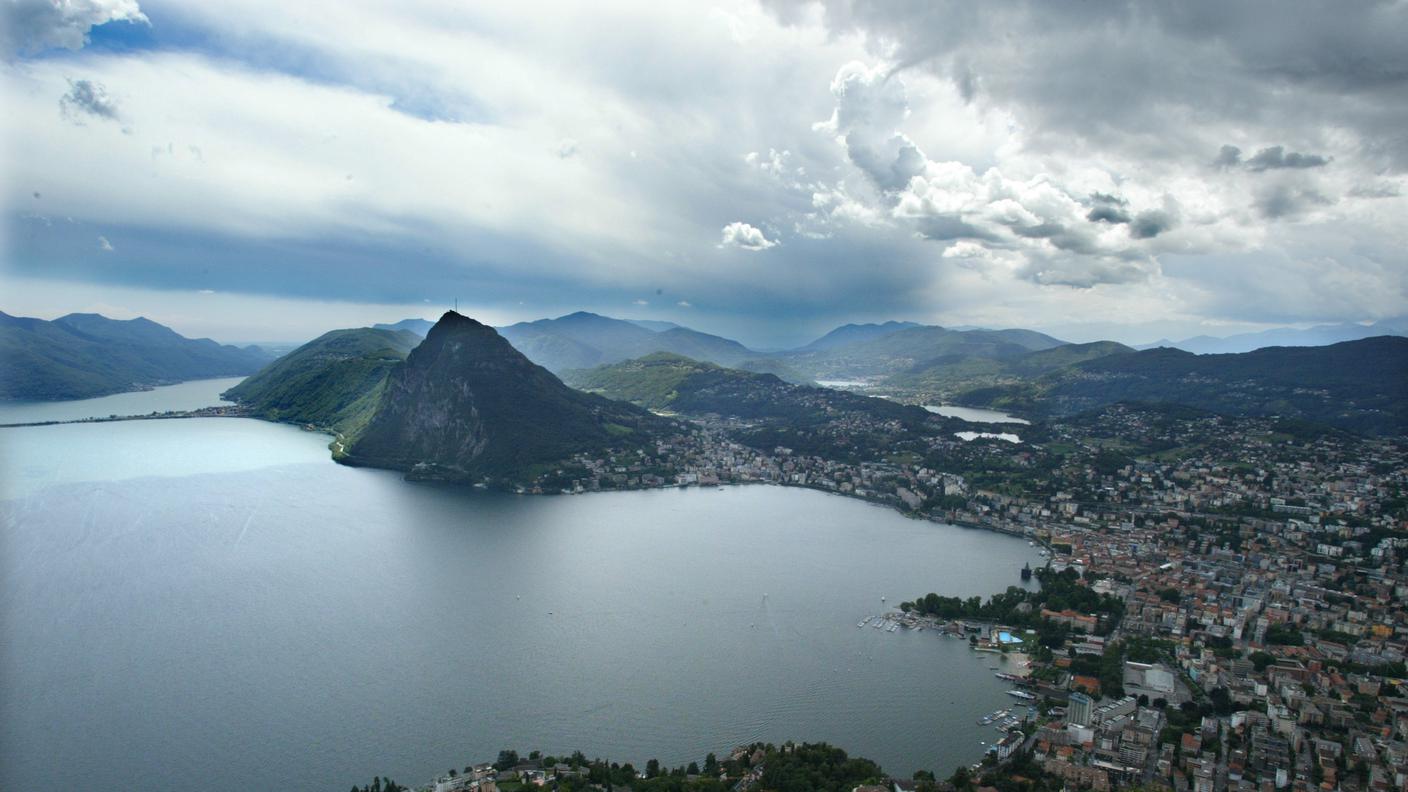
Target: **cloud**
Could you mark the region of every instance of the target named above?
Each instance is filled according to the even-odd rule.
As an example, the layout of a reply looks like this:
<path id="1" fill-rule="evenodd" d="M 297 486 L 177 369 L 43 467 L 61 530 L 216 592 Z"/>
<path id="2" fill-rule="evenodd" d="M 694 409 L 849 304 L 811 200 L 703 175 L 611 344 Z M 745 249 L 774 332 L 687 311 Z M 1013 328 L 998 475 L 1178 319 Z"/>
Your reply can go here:
<path id="1" fill-rule="evenodd" d="M 1218 156 L 1212 162 L 1215 167 L 1226 169 L 1232 168 L 1240 166 L 1242 162 L 1241 155 L 1241 149 L 1235 145 L 1225 144 L 1220 148 Z"/>
<path id="2" fill-rule="evenodd" d="M 679 307 L 688 309 L 694 306 L 689 302 L 684 300 L 680 300 L 675 304 Z"/>
<path id="3" fill-rule="evenodd" d="M 1135 216 L 1130 223 L 1130 235 L 1136 239 L 1151 239 L 1175 227 L 1177 220 L 1175 213 L 1160 209 L 1142 212 Z"/>
<path id="4" fill-rule="evenodd" d="M 115 121 L 120 121 L 118 106 L 116 100 L 109 95 L 105 87 L 100 83 L 84 79 L 69 81 L 69 91 L 59 99 L 60 111 L 63 117 L 76 124 L 82 125 L 86 117 Z"/>
<path id="5" fill-rule="evenodd" d="M 1351 197 L 1377 199 L 1399 197 L 1402 193 L 1398 185 L 1388 182 L 1375 183 L 1356 185 L 1348 191 L 1347 195 Z"/>
<path id="6" fill-rule="evenodd" d="M 1313 187 L 1282 183 L 1269 186 L 1261 190 L 1256 194 L 1254 206 L 1261 215 L 1270 220 L 1293 219 L 1302 216 L 1313 208 L 1331 205 L 1333 201 Z"/>
<path id="7" fill-rule="evenodd" d="M 638 306 L 645 306 L 649 305 L 649 301 L 642 299 L 633 300 L 632 304 Z"/>
<path id="8" fill-rule="evenodd" d="M 0 4 L 0 44 L 6 56 L 38 53 L 51 48 L 79 50 L 87 43 L 89 30 L 94 26 L 116 21 L 150 24 L 135 0 L 7 0 Z"/>
<path id="9" fill-rule="evenodd" d="M 1329 160 L 1323 156 L 1311 154 L 1304 154 L 1296 152 L 1285 152 L 1284 147 L 1278 145 L 1262 149 L 1244 163 L 1249 171 L 1260 171 L 1278 169 L 1304 169 L 1320 167 L 1328 164 Z"/>
<path id="10" fill-rule="evenodd" d="M 106 252 L 114 252 L 114 247 L 105 236 L 98 236 L 97 239 L 98 248 Z"/>
<path id="11" fill-rule="evenodd" d="M 762 231 L 745 222 L 735 221 L 723 227 L 720 247 L 735 247 L 751 251 L 760 251 L 778 246 L 778 242 L 767 239 Z"/>

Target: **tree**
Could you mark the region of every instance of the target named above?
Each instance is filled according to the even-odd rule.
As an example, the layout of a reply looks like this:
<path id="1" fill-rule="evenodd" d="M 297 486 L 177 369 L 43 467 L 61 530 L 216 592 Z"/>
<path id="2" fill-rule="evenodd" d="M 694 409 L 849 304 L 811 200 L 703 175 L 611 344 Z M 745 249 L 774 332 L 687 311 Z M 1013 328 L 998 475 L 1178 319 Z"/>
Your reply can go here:
<path id="1" fill-rule="evenodd" d="M 715 754 L 711 752 L 706 756 L 703 770 L 705 775 L 713 776 L 717 776 L 719 771 L 718 762 Z"/>
<path id="2" fill-rule="evenodd" d="M 699 765 L 695 762 L 691 761 L 688 766 L 686 770 L 686 775 L 700 775 L 700 770 Z"/>
<path id="3" fill-rule="evenodd" d="M 651 758 L 647 763 L 646 770 L 646 778 L 654 778 L 658 776 L 660 772 L 659 760 Z"/>
<path id="4" fill-rule="evenodd" d="M 501 750 L 494 765 L 496 769 L 501 771 L 510 769 L 519 763 L 519 756 L 515 750 Z"/>

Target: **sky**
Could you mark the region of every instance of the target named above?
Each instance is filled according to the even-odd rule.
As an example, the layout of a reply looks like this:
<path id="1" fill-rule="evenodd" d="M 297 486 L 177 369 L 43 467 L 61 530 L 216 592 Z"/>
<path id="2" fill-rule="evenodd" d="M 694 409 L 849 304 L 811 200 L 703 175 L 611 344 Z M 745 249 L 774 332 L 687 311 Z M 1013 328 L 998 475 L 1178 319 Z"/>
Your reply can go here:
<path id="1" fill-rule="evenodd" d="M 76 310 L 153 318 L 187 335 L 230 341 L 296 341 L 336 328 L 460 310 L 495 325 L 588 309 L 611 316 L 670 320 L 768 349 L 804 343 L 841 323 L 900 319 L 952 326 L 1030 327 L 1076 341 L 1110 338 L 1130 343 L 1333 322 L 1364 322 L 1408 315 L 1408 3 L 1347 0 L 945 2 L 708 2 L 489 3 L 241 0 L 201 3 L 142 0 L 0 0 L 0 311 L 49 318 Z"/>

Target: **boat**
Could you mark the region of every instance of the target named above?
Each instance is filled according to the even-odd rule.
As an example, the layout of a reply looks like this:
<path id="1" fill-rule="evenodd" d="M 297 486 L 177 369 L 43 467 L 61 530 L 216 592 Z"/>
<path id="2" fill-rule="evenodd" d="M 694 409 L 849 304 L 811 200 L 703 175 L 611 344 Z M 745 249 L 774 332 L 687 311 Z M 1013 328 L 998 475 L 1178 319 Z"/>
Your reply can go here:
<path id="1" fill-rule="evenodd" d="M 1008 695 L 1026 701 L 1035 701 L 1036 696 L 1028 692 L 1015 689 L 1008 691 Z"/>

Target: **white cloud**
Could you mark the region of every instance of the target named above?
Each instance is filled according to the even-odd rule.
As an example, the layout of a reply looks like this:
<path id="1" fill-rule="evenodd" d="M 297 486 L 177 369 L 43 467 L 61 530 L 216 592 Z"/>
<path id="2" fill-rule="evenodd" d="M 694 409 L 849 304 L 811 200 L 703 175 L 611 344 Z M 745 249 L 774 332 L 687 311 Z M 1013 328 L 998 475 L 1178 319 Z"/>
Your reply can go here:
<path id="1" fill-rule="evenodd" d="M 684 300 L 680 300 L 675 304 L 679 307 L 688 309 L 694 306 L 689 302 Z"/>
<path id="2" fill-rule="evenodd" d="M 89 30 L 94 26 L 115 21 L 149 23 L 135 0 L 7 0 L 0 4 L 0 44 L 5 55 L 30 54 L 53 48 L 79 50 L 87 43 Z"/>
<path id="3" fill-rule="evenodd" d="M 735 247 L 751 251 L 761 251 L 777 246 L 778 242 L 766 238 L 762 231 L 745 222 L 737 221 L 725 225 L 722 231 L 722 240 L 719 247 Z"/>
<path id="4" fill-rule="evenodd" d="M 638 306 L 645 306 L 649 305 L 649 301 L 642 299 L 635 299 L 632 304 Z"/>
<path id="5" fill-rule="evenodd" d="M 114 252 L 114 247 L 105 236 L 97 236 L 97 242 L 98 248 L 106 252 Z"/>

